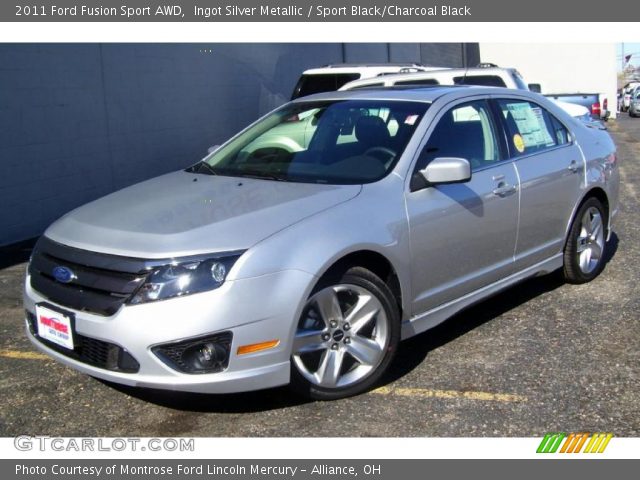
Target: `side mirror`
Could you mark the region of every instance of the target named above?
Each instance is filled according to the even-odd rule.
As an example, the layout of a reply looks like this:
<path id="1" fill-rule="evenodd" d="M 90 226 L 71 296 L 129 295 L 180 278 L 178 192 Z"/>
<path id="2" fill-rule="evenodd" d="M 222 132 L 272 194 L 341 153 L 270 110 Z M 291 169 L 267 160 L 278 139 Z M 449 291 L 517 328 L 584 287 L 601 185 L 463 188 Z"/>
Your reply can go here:
<path id="1" fill-rule="evenodd" d="M 465 183 L 471 179 L 471 168 L 468 160 L 463 158 L 451 157 L 437 157 L 428 164 L 427 167 L 419 172 L 426 182 L 427 186 L 441 184 Z"/>
<path id="2" fill-rule="evenodd" d="M 208 154 L 210 154 L 214 152 L 220 148 L 220 145 L 213 145 L 215 146 L 210 146 L 207 151 Z"/>
<path id="3" fill-rule="evenodd" d="M 533 83 L 532 84 L 528 84 L 528 87 L 531 92 L 537 93 L 541 93 L 541 84 Z"/>

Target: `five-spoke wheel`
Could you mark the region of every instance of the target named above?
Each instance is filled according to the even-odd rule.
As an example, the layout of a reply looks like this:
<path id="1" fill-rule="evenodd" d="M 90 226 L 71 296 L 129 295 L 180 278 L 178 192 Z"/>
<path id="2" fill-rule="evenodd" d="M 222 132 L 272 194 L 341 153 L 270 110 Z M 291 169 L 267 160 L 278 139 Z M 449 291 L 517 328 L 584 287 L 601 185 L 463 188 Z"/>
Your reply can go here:
<path id="1" fill-rule="evenodd" d="M 399 327 L 398 310 L 388 286 L 370 271 L 357 267 L 349 270 L 335 283 L 321 286 L 310 296 L 303 310 L 294 339 L 292 357 L 294 384 L 298 390 L 313 398 L 330 399 L 352 395 L 363 391 L 375 382 L 384 371 L 391 360 L 399 339 Z"/>

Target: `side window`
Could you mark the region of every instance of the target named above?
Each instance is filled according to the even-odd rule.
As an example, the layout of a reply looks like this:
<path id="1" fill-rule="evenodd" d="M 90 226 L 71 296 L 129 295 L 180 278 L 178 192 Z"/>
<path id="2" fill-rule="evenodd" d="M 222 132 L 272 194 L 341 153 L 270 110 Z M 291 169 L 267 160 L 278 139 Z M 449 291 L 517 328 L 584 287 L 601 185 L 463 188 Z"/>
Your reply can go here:
<path id="1" fill-rule="evenodd" d="M 395 85 L 439 85 L 439 83 L 437 79 L 433 78 L 429 79 L 416 79 L 402 80 L 395 82 Z"/>
<path id="2" fill-rule="evenodd" d="M 549 118 L 550 117 L 554 132 L 557 145 L 564 145 L 570 143 L 570 137 L 568 132 L 564 125 L 552 115 L 548 114 Z"/>
<path id="3" fill-rule="evenodd" d="M 459 85 L 491 86 L 498 87 L 506 87 L 505 82 L 499 76 L 495 75 L 470 75 L 466 76 L 453 77 L 454 84 Z"/>
<path id="4" fill-rule="evenodd" d="M 367 88 L 382 87 L 384 86 L 384 82 L 380 82 L 378 83 L 364 84 L 351 87 L 350 90 L 365 89 Z"/>
<path id="5" fill-rule="evenodd" d="M 540 152 L 559 145 L 570 143 L 568 133 L 564 126 L 544 109 L 537 104 L 521 100 L 510 100 L 504 99 L 498 101 L 500 107 L 506 123 L 509 148 L 514 157 Z"/>
<path id="6" fill-rule="evenodd" d="M 482 100 L 458 105 L 447 112 L 441 117 L 421 153 L 416 166 L 416 172 L 426 167 L 430 161 L 437 157 L 454 157 L 465 158 L 470 162 L 472 170 L 484 167 L 500 160 L 500 155 L 494 127 L 492 123 L 489 107 L 486 101 Z"/>

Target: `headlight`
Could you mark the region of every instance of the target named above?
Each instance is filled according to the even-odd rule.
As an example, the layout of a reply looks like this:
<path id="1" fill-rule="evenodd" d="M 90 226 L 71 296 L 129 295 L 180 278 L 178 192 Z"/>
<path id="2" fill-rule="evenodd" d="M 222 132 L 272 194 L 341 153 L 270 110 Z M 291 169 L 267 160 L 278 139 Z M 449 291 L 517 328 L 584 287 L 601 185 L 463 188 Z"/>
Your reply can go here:
<path id="1" fill-rule="evenodd" d="M 235 253 L 230 255 L 219 255 L 214 258 L 178 259 L 170 264 L 152 267 L 151 272 L 147 277 L 145 283 L 140 286 L 128 303 L 135 305 L 187 295 L 216 289 L 223 284 L 230 269 L 241 255 Z"/>

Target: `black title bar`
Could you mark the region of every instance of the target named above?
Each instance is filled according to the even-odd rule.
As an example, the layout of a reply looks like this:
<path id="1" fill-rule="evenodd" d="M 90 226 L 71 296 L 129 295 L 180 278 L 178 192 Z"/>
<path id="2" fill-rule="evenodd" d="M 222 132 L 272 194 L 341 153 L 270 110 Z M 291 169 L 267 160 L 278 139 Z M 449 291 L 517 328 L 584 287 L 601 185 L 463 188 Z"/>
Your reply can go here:
<path id="1" fill-rule="evenodd" d="M 118 2 L 102 0 L 20 0 L 0 3 L 0 22 L 240 22 L 492 22 L 624 22 L 638 18 L 640 4 L 621 0 L 608 0 L 605 5 L 601 1 L 585 0 L 579 2 L 551 0 L 522 1 L 514 0 L 453 0 L 445 1 L 393 0 L 290 0 L 168 0 L 164 2 L 149 0 L 130 0 Z M 546 34 L 541 31 L 541 38 Z"/>

